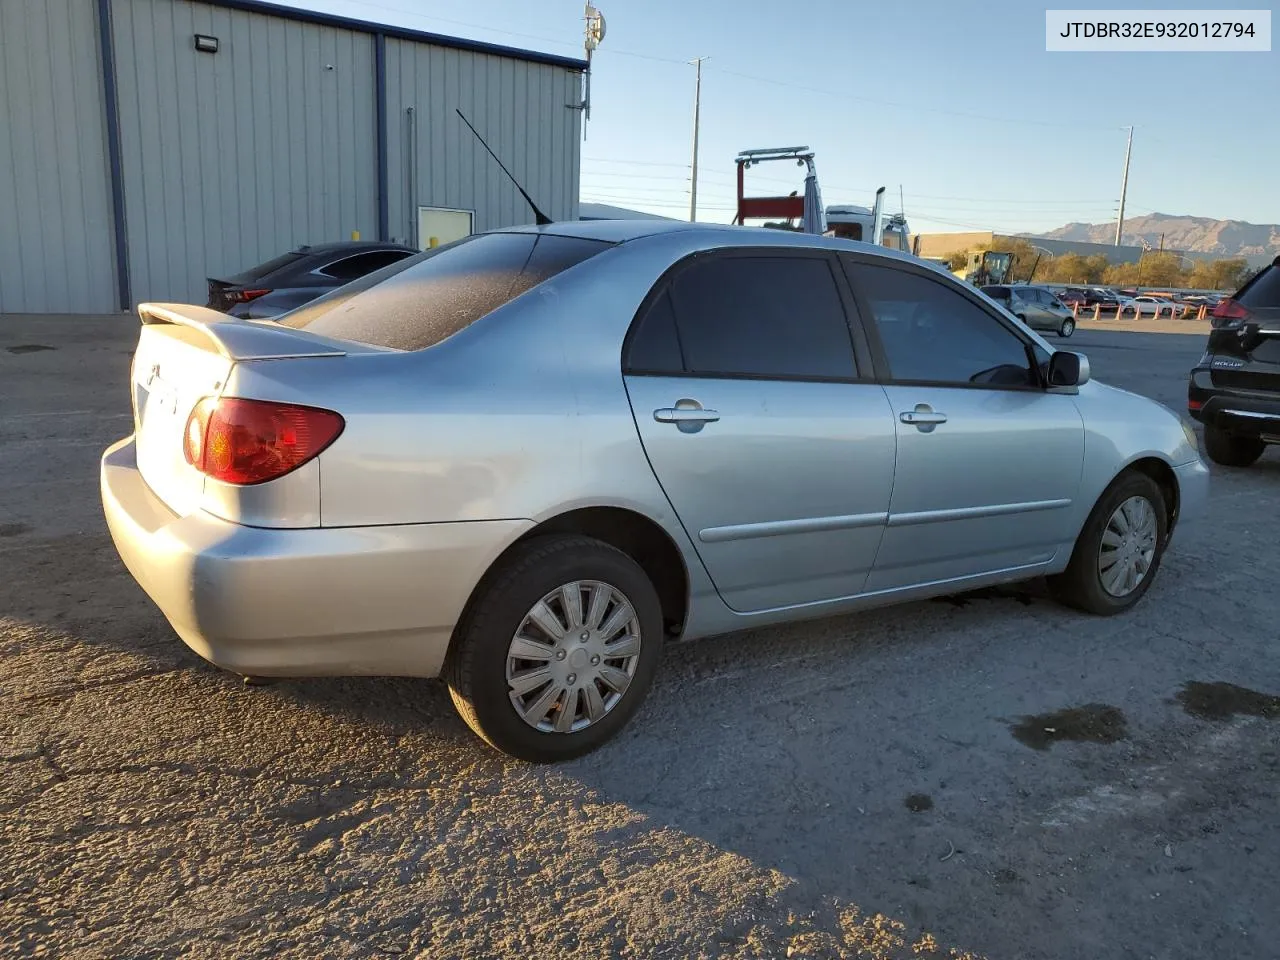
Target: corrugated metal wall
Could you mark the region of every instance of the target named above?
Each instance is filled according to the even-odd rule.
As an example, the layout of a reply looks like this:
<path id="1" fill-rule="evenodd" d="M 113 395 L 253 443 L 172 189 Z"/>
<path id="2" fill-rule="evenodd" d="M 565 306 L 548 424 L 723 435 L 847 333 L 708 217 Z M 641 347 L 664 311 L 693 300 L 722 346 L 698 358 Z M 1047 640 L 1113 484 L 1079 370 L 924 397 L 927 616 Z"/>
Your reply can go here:
<path id="1" fill-rule="evenodd" d="M 389 38 L 386 51 L 390 235 L 411 241 L 416 205 L 474 210 L 476 231 L 535 221 L 528 205 L 454 112 L 459 107 L 542 209 L 554 220 L 577 219 L 580 154 L 581 111 L 568 107 L 581 101 L 580 73 L 563 67 L 529 62 Z M 414 177 L 409 176 L 410 151 L 408 107 L 415 108 Z"/>
<path id="2" fill-rule="evenodd" d="M 129 250 L 135 299 L 205 300 L 208 277 L 232 274 L 303 243 L 349 239 L 353 229 L 372 239 L 377 232 L 377 181 L 373 38 L 368 34 L 180 0 L 115 0 L 113 18 Z M 217 36 L 221 47 L 215 55 L 194 49 L 195 33 Z"/>
<path id="3" fill-rule="evenodd" d="M 98 0 L 0 0 L 0 312 L 108 312 L 118 309 L 126 265 L 132 300 L 205 301 L 207 277 L 232 274 L 301 244 L 379 235 L 379 177 L 375 27 L 341 22 L 315 23 L 198 0 L 110 0 L 109 46 L 114 50 L 125 264 L 115 263 L 116 229 Z M 476 231 L 534 221 L 528 206 L 453 111 L 460 106 L 546 213 L 554 219 L 577 219 L 580 152 L 580 73 L 573 67 L 389 36 L 385 39 L 388 235 L 412 241 L 418 205 L 472 210 Z M 216 55 L 195 50 L 196 33 L 218 37 Z M 413 171 L 409 167 L 408 108 L 415 109 Z"/>
<path id="4" fill-rule="evenodd" d="M 117 309 L 112 218 L 96 10 L 92 0 L 0 0 L 0 312 L 62 313 L 67 312 L 108 312 Z"/>

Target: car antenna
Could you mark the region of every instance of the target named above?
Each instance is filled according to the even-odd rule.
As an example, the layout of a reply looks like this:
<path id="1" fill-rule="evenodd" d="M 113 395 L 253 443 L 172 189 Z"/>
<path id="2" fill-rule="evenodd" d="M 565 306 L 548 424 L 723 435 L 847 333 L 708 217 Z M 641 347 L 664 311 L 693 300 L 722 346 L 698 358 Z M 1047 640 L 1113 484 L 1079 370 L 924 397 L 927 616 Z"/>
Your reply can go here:
<path id="1" fill-rule="evenodd" d="M 455 108 L 457 113 L 486 150 L 512 182 L 531 208 L 535 216 L 536 225 L 544 225 L 553 224 L 552 220 L 543 213 L 526 191 L 492 150 L 459 108 Z"/>

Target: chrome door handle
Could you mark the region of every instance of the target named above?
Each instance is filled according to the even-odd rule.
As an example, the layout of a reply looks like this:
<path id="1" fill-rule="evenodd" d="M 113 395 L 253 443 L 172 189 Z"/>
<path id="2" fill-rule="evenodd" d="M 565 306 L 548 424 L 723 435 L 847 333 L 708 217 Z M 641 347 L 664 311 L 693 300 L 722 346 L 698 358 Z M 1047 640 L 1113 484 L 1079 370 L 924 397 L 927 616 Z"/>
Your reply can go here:
<path id="1" fill-rule="evenodd" d="M 944 413 L 939 412 L 915 410 L 901 412 L 899 416 L 901 421 L 906 424 L 919 425 L 933 425 L 946 423 L 948 418 Z"/>
<path id="2" fill-rule="evenodd" d="M 653 416 L 655 421 L 665 423 L 702 423 L 717 422 L 720 418 L 718 412 L 712 409 L 675 407 L 654 409 Z"/>

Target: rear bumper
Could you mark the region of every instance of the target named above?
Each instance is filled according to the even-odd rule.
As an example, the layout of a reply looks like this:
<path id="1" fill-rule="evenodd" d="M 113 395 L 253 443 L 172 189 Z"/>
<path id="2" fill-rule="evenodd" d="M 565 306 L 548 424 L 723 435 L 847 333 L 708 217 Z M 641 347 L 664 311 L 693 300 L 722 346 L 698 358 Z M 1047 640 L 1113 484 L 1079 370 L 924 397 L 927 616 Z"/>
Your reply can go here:
<path id="1" fill-rule="evenodd" d="M 1188 414 L 1202 424 L 1240 436 L 1257 437 L 1273 442 L 1280 442 L 1280 393 L 1272 395 L 1221 390 L 1208 384 L 1208 371 L 1195 371 L 1192 376 L 1188 392 Z"/>
<path id="2" fill-rule="evenodd" d="M 454 627 L 476 583 L 502 550 L 532 526 L 530 521 L 508 520 L 345 528 L 269 529 L 241 526 L 202 512 L 177 517 L 150 491 L 137 468 L 132 437 L 108 447 L 101 460 L 100 485 L 105 515 L 114 543 L 126 567 L 192 650 L 219 667 L 244 675 L 275 676 L 378 675 L 431 677 L 440 674 Z"/>

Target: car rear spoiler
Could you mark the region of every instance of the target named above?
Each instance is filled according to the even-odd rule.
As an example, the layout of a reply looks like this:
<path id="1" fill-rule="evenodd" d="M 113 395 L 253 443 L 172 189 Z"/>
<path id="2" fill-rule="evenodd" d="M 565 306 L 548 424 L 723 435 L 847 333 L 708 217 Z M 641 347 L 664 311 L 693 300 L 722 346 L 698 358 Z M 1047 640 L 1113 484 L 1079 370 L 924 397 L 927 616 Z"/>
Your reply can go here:
<path id="1" fill-rule="evenodd" d="M 281 326 L 272 321 L 260 321 L 237 318 L 202 306 L 172 303 L 142 303 L 137 308 L 143 325 L 173 324 L 197 331 L 204 335 L 221 355 L 234 362 L 276 359 L 345 356 L 348 351 L 300 331 Z"/>

